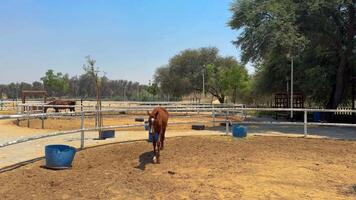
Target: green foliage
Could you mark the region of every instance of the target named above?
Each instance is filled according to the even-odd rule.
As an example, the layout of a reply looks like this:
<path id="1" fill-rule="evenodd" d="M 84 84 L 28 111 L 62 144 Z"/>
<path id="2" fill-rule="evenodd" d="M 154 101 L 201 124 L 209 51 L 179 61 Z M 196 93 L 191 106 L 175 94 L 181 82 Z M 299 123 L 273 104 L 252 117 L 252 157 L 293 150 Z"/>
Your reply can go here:
<path id="1" fill-rule="evenodd" d="M 146 89 L 147 92 L 152 95 L 155 96 L 158 94 L 158 87 L 157 83 L 152 83 L 154 84 L 149 85 Z"/>
<path id="2" fill-rule="evenodd" d="M 52 71 L 51 69 L 46 72 L 44 77 L 41 78 L 42 81 L 45 89 L 47 90 L 50 96 L 62 96 L 66 94 L 69 90 L 68 78 L 68 74 L 63 75 L 61 72 L 55 73 L 53 69 Z"/>
<path id="3" fill-rule="evenodd" d="M 98 67 L 95 67 L 96 62 L 97 61 L 93 59 L 89 56 L 86 56 L 86 64 L 83 65 L 83 68 L 86 73 L 94 82 L 97 89 L 101 88 L 102 84 L 102 77 L 99 76 L 99 72 L 100 72 Z"/>
<path id="4" fill-rule="evenodd" d="M 307 43 L 307 39 L 303 35 L 299 33 L 298 27 L 295 25 L 297 18 L 296 9 L 297 11 L 296 3 L 292 0 L 271 0 L 267 1 L 255 0 L 238 0 L 232 5 L 231 10 L 233 12 L 233 16 L 229 24 L 233 29 L 243 29 L 243 32 L 234 43 L 243 49 L 242 55 L 242 59 L 245 63 L 250 60 L 254 61 L 258 61 L 264 58 L 269 53 L 271 49 L 279 48 L 283 51 L 288 52 L 294 55 Z"/>
<path id="5" fill-rule="evenodd" d="M 294 58 L 294 90 L 302 91 L 307 97 L 309 101 L 332 108 L 350 98 L 350 80 L 356 65 L 355 58 L 356 31 L 355 6 L 354 1 L 330 0 L 306 1 L 284 0 L 271 0 L 267 1 L 255 0 L 236 0 L 231 7 L 233 15 L 229 23 L 231 29 L 243 31 L 234 43 L 242 50 L 242 58 L 243 62 L 253 61 L 256 66 L 256 74 L 253 78 L 254 82 L 252 89 L 260 95 L 270 95 L 275 92 L 286 91 L 286 85 L 290 72 L 290 60 Z"/>
<path id="6" fill-rule="evenodd" d="M 207 87 L 209 92 L 214 96 L 218 98 L 221 103 L 224 103 L 225 99 L 225 96 L 229 95 L 231 97 L 232 101 L 236 102 L 238 95 L 242 96 L 246 94 L 248 85 L 248 77 L 247 70 L 241 65 L 232 57 L 224 57 L 226 58 L 221 57 L 216 60 L 214 64 L 209 64 L 206 69 L 207 71 Z"/>
<path id="7" fill-rule="evenodd" d="M 207 65 L 214 62 L 214 61 L 218 56 L 218 49 L 214 48 L 201 48 L 199 49 L 190 49 L 184 50 L 170 59 L 168 65 L 157 69 L 154 78 L 154 82 L 158 84 L 161 94 L 169 95 L 175 97 L 179 97 L 198 91 L 202 91 L 202 85 L 203 81 L 202 78 L 204 65 Z"/>
<path id="8" fill-rule="evenodd" d="M 32 87 L 31 90 L 34 90 L 38 91 L 39 90 L 43 90 L 44 88 L 43 89 L 43 84 L 41 82 L 35 81 L 32 83 Z"/>
<path id="9" fill-rule="evenodd" d="M 164 66 L 157 69 L 154 77 L 159 89 L 161 95 L 171 95 L 174 97 L 180 97 L 195 92 L 201 92 L 203 88 L 203 75 L 204 73 L 206 90 L 211 94 L 217 98 L 223 103 L 227 96 L 231 96 L 234 102 L 239 94 L 241 96 L 245 94 L 248 87 L 248 77 L 246 69 L 241 65 L 232 57 L 223 57 L 218 54 L 218 48 L 201 48 L 199 49 L 188 49 L 181 52 L 172 58 L 167 66 Z"/>

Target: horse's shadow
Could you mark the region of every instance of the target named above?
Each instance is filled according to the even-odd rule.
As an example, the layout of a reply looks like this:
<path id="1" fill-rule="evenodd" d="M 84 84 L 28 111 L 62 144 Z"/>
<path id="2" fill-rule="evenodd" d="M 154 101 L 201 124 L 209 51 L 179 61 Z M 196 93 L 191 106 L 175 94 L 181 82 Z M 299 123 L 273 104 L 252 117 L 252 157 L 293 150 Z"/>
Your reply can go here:
<path id="1" fill-rule="evenodd" d="M 134 168 L 136 168 L 141 170 L 145 170 L 146 165 L 148 164 L 152 164 L 152 160 L 154 152 L 152 151 L 147 151 L 149 152 L 142 153 L 139 157 L 139 165 Z"/>

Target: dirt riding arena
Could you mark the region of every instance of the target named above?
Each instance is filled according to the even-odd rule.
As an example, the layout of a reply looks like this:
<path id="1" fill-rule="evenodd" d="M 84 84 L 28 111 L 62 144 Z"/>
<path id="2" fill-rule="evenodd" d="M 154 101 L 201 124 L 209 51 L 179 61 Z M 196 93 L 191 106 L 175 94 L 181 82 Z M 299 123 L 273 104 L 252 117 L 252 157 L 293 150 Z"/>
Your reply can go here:
<path id="1" fill-rule="evenodd" d="M 226 136 L 205 136 L 203 137 L 186 137 L 168 138 L 165 150 L 163 150 L 161 164 L 151 164 L 152 152 L 152 146 L 145 141 L 113 144 L 90 148 L 77 153 L 72 169 L 57 171 L 42 168 L 43 160 L 0 174 L 0 195 L 2 199 L 356 199 L 356 141 L 343 141 L 279 137 L 249 137 L 245 139 L 236 139 Z"/>

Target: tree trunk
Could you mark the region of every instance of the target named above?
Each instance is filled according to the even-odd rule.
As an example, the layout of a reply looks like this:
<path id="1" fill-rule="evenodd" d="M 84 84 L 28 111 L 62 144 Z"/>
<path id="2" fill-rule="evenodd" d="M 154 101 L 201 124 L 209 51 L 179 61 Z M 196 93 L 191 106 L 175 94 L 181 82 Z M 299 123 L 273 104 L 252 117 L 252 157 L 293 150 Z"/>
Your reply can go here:
<path id="1" fill-rule="evenodd" d="M 348 65 L 349 61 L 348 60 L 352 55 L 354 47 L 353 42 L 355 35 L 355 10 L 353 4 L 349 4 L 348 7 L 348 17 L 347 32 L 346 45 L 346 49 L 345 51 L 341 50 L 343 45 L 340 45 L 339 50 L 340 62 L 337 71 L 336 77 L 336 81 L 335 85 L 333 89 L 332 95 L 327 105 L 327 108 L 332 109 L 336 109 L 339 104 L 341 103 L 347 84 L 344 82 L 348 82 L 350 77 L 349 69 L 346 68 L 353 67 L 353 66 Z"/>
<path id="2" fill-rule="evenodd" d="M 332 109 L 336 109 L 337 107 L 341 102 L 344 91 L 345 91 L 344 84 L 345 73 L 346 61 L 345 55 L 342 55 L 341 58 L 338 68 L 337 67 L 336 81 L 332 94 L 332 96 L 327 106 L 327 108 Z"/>
<path id="3" fill-rule="evenodd" d="M 225 104 L 225 97 L 226 96 L 222 95 L 218 97 L 219 102 L 223 104 L 224 102 Z"/>

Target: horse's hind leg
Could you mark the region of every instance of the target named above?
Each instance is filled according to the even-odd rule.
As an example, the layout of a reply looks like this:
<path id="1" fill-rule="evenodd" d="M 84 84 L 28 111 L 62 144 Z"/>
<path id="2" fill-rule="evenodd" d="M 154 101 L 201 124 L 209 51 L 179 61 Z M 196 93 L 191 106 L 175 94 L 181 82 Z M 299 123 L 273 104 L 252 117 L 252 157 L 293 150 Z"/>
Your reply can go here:
<path id="1" fill-rule="evenodd" d="M 161 141 L 160 150 L 163 150 L 164 149 L 164 145 L 165 135 L 166 127 L 164 127 L 162 131 L 162 133 L 160 137 L 161 137 Z"/>

